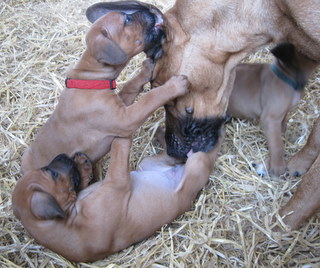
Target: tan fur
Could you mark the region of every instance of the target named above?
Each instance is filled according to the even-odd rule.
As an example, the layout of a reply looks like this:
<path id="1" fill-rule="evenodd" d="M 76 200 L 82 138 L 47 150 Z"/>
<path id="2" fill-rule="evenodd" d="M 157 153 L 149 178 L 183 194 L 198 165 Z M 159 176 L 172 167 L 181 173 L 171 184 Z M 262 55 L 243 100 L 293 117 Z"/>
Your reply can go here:
<path id="1" fill-rule="evenodd" d="M 110 89 L 98 90 L 89 90 L 66 88 L 61 94 L 57 107 L 46 123 L 39 131 L 34 142 L 25 152 L 22 159 L 22 173 L 45 166 L 55 156 L 61 153 L 71 155 L 79 151 L 84 152 L 95 162 L 105 155 L 109 150 L 115 136 L 128 137 L 143 123 L 152 112 L 170 100 L 187 92 L 188 80 L 183 76 L 174 76 L 166 84 L 147 93 L 137 103 L 131 104 L 139 92 L 143 89 L 143 85 L 149 81 L 153 70 L 153 65 L 149 59 L 144 64 L 142 72 L 135 78 L 127 83 L 119 95 Z M 120 12 L 110 12 L 94 23 L 87 35 L 87 48 L 76 65 L 70 68 L 67 73 L 67 78 L 78 79 L 91 79 L 96 80 L 115 79 L 133 56 L 143 51 L 144 47 L 143 38 L 144 29 L 141 24 L 137 23 L 128 26 L 124 25 L 124 15 Z M 111 64 L 107 62 L 110 61 L 123 61 L 123 63 Z M 111 49 L 111 60 L 109 54 Z"/>
<path id="2" fill-rule="evenodd" d="M 298 90 L 294 89 L 293 87 L 276 76 L 272 70 L 270 64 L 241 64 L 236 67 L 236 77 L 233 90 L 230 96 L 227 112 L 231 116 L 244 119 L 259 119 L 268 143 L 270 153 L 270 157 L 267 162 L 267 168 L 270 176 L 281 176 L 286 170 L 286 163 L 284 157 L 284 146 L 281 137 L 286 128 L 286 116 L 298 103 L 303 96 L 303 88 Z M 292 58 L 290 64 L 285 64 L 277 59 L 273 64 L 294 81 L 298 75 L 306 80 L 317 65 L 316 63 L 310 60 L 300 53 L 295 53 Z M 257 170 L 260 175 L 266 175 L 266 171 L 262 170 Z M 299 70 L 297 75 L 296 69 Z"/>
<path id="3" fill-rule="evenodd" d="M 285 206 L 281 209 L 279 213 L 283 218 L 284 223 L 285 223 L 293 229 L 297 229 L 306 221 L 320 211 L 320 134 L 320 118 L 318 118 L 310 135 L 306 144 L 301 151 L 294 156 L 289 162 L 288 166 L 291 174 L 301 174 L 305 173 L 301 182 L 298 186 L 296 191 L 293 196 Z"/>
<path id="4" fill-rule="evenodd" d="M 129 155 L 131 143 L 130 138 L 115 138 L 112 144 L 111 153 L 111 162 L 105 179 L 95 183 L 84 189 L 76 196 L 75 192 L 70 185 L 70 177 L 62 169 L 56 171 L 60 174 L 53 180 L 45 169 L 37 170 L 28 173 L 21 178 L 14 189 L 12 202 L 14 213 L 37 242 L 70 260 L 78 262 L 87 261 L 94 261 L 125 248 L 150 236 L 163 225 L 170 222 L 179 215 L 190 209 L 193 201 L 197 194 L 208 181 L 209 176 L 214 164 L 219 145 L 211 152 L 207 154 L 201 152 L 191 155 L 185 165 L 180 164 L 174 159 L 164 154 L 144 159 L 140 165 L 140 170 L 129 173 Z M 87 177 L 88 173 L 83 171 L 88 169 L 89 161 L 83 161 L 83 157 L 74 159 L 82 169 L 82 177 Z M 48 168 L 53 168 L 53 164 L 49 164 Z M 175 167 L 175 172 L 171 171 Z"/>
<path id="5" fill-rule="evenodd" d="M 182 74 L 187 75 L 191 83 L 190 92 L 180 97 L 167 107 L 167 113 L 171 113 L 173 122 L 167 121 L 167 128 L 170 123 L 179 137 L 179 130 L 176 123 L 180 117 L 187 117 L 186 107 L 193 108 L 192 117 L 197 119 L 223 116 L 227 109 L 229 97 L 232 91 L 235 74 L 234 67 L 249 53 L 272 42 L 278 43 L 283 41 L 287 41 L 295 45 L 298 50 L 313 60 L 320 61 L 320 31 L 318 26 L 319 14 L 319 2 L 315 0 L 273 0 L 269 1 L 259 0 L 245 0 L 241 1 L 229 0 L 212 0 L 208 1 L 196 0 L 177 0 L 173 7 L 165 13 L 168 38 L 164 46 L 164 55 L 156 66 L 153 77 L 155 86 L 162 85 L 172 74 Z"/>
<path id="6" fill-rule="evenodd" d="M 320 119 L 317 119 L 311 132 L 306 145 L 292 158 L 289 160 L 288 165 L 289 173 L 292 175 L 299 175 L 299 176 L 303 174 L 307 171 L 318 156 L 320 152 Z"/>

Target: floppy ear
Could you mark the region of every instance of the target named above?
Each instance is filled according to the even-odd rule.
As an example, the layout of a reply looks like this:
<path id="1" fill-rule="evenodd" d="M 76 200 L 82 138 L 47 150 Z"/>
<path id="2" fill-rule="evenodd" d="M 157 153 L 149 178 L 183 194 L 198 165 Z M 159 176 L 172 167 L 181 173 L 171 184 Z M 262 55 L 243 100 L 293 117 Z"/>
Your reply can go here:
<path id="1" fill-rule="evenodd" d="M 94 47 L 94 53 L 96 58 L 98 62 L 111 65 L 119 65 L 124 64 L 127 60 L 128 62 L 128 57 L 126 53 L 120 48 L 120 46 L 110 39 L 106 37 L 106 42 L 100 43 L 97 42 Z"/>
<path id="2" fill-rule="evenodd" d="M 289 43 L 281 43 L 272 49 L 271 52 L 274 56 L 285 63 L 289 63 L 292 62 L 293 58 L 294 58 L 295 48 L 293 44 Z"/>
<path id="3" fill-rule="evenodd" d="M 63 211 L 53 196 L 47 193 L 39 191 L 35 191 L 31 199 L 31 210 L 35 217 L 42 220 L 48 220 L 56 218 L 64 218 L 65 216 L 64 212 Z"/>
<path id="4" fill-rule="evenodd" d="M 86 11 L 86 15 L 88 19 L 91 23 L 94 23 L 95 21 L 109 12 L 114 11 L 125 12 L 123 13 L 130 14 L 135 13 L 135 12 L 148 9 L 149 5 L 136 1 L 121 1 L 117 2 L 105 2 L 97 3 L 89 7 Z"/>

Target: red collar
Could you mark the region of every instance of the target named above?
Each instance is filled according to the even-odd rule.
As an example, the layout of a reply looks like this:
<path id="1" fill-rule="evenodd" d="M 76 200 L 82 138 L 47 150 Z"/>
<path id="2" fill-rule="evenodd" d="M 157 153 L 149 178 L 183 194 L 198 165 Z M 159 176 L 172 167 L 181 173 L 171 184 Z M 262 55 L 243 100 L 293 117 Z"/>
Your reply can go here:
<path id="1" fill-rule="evenodd" d="M 87 89 L 115 89 L 116 87 L 116 81 L 114 80 L 80 80 L 67 78 L 65 81 L 65 84 L 67 88 Z"/>

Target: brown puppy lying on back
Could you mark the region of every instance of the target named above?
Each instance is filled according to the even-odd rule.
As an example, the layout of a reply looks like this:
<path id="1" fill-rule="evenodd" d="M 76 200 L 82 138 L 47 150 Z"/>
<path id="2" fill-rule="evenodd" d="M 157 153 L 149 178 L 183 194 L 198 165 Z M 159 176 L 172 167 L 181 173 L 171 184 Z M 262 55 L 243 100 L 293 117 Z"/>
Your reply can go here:
<path id="1" fill-rule="evenodd" d="M 266 136 L 270 152 L 270 158 L 267 164 L 269 175 L 274 176 L 281 176 L 286 170 L 286 164 L 284 158 L 284 148 L 281 135 L 286 129 L 286 116 L 298 103 L 303 96 L 303 91 L 305 86 L 312 71 L 316 68 L 317 64 L 297 51 L 293 45 L 288 43 L 283 43 L 270 50 L 275 57 L 275 61 L 272 65 L 266 64 L 241 64 L 236 67 L 236 76 L 233 90 L 230 97 L 227 112 L 230 116 L 246 119 L 260 119 L 261 125 Z M 258 174 L 264 176 L 267 172 L 259 165 L 256 166 Z"/>
<path id="2" fill-rule="evenodd" d="M 140 170 L 129 173 L 129 158 L 131 139 L 127 138 L 114 138 L 111 149 L 111 162 L 105 179 L 91 185 L 76 195 L 76 186 L 81 185 L 79 179 L 87 181 L 90 176 L 91 166 L 85 155 L 78 153 L 72 159 L 64 155 L 59 155 L 49 165 L 25 174 L 18 182 L 14 191 L 12 200 L 14 213 L 37 242 L 71 260 L 79 262 L 86 261 L 94 261 L 125 248 L 150 236 L 163 225 L 170 222 L 184 212 L 190 209 L 193 201 L 197 194 L 206 184 L 214 164 L 219 146 L 209 153 L 198 152 L 190 156 L 185 165 L 180 164 L 174 159 L 164 154 L 144 159 L 140 165 Z"/>
<path id="3" fill-rule="evenodd" d="M 187 92 L 187 79 L 183 76 L 172 77 L 166 84 L 147 93 L 137 102 L 131 105 L 137 95 L 142 89 L 144 84 L 149 81 L 152 74 L 153 66 L 150 61 L 146 63 L 141 74 L 124 86 L 123 90 L 117 96 L 113 90 L 115 81 L 110 81 L 116 78 L 132 57 L 143 51 L 149 56 L 156 59 L 161 53 L 161 41 L 165 34 L 161 31 L 162 18 L 160 12 L 156 7 L 133 1 L 126 1 L 117 3 L 106 3 L 104 10 L 94 5 L 87 10 L 87 17 L 94 23 L 86 36 L 87 47 L 77 64 L 68 70 L 66 83 L 67 87 L 61 94 L 57 107 L 46 123 L 40 130 L 34 142 L 25 152 L 22 159 L 22 169 L 23 173 L 39 168 L 47 164 L 57 155 L 61 153 L 72 155 L 78 151 L 85 152 L 94 163 L 109 151 L 114 136 L 126 137 L 131 135 L 136 128 L 142 124 L 152 112 L 170 100 Z"/>
<path id="4" fill-rule="evenodd" d="M 283 216 L 283 222 L 290 226 L 293 229 L 297 229 L 306 221 L 320 211 L 320 138 L 320 118 L 318 118 L 315 123 L 306 145 L 290 160 L 288 164 L 289 172 L 295 176 L 304 174 L 307 171 L 293 196 L 285 206 L 279 212 L 280 216 Z"/>

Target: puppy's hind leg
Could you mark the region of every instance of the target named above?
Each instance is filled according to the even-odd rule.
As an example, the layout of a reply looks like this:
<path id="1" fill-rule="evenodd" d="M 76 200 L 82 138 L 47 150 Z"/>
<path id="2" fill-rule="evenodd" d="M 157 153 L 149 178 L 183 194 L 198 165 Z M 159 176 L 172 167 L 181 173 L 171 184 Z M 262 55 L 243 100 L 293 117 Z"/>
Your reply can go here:
<path id="1" fill-rule="evenodd" d="M 165 171 L 178 164 L 184 164 L 181 160 L 174 158 L 166 154 L 168 153 L 164 152 L 163 152 L 159 154 L 144 158 L 138 166 L 138 170 L 149 171 L 147 170 L 152 171 L 156 169 Z"/>
<path id="2" fill-rule="evenodd" d="M 215 165 L 216 159 L 221 147 L 222 142 L 225 136 L 225 129 L 224 125 L 221 129 L 221 135 L 219 138 L 218 142 L 214 148 L 210 152 L 206 153 L 202 152 L 198 152 L 191 154 L 188 158 L 186 163 L 185 168 L 184 174 L 179 186 L 177 187 L 176 192 L 184 192 L 184 196 L 193 200 L 197 194 L 207 183 L 210 175 Z"/>

